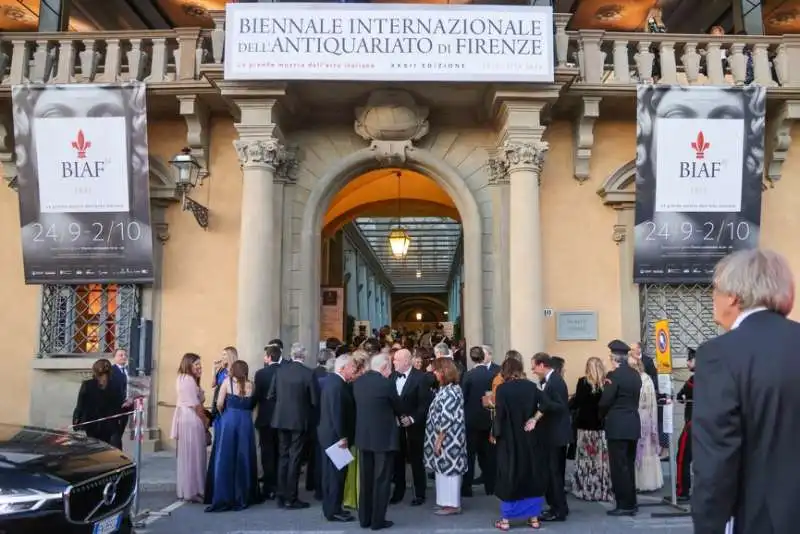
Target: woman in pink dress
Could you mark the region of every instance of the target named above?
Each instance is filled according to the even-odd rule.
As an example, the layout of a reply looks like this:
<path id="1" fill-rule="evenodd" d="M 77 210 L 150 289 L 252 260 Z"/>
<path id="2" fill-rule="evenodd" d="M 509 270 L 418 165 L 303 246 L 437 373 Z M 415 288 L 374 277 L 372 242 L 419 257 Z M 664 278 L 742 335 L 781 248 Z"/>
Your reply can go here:
<path id="1" fill-rule="evenodd" d="M 200 357 L 196 354 L 188 353 L 183 356 L 179 369 L 176 388 L 177 392 L 176 410 L 174 415 L 171 436 L 177 443 L 177 497 L 181 500 L 202 503 L 207 469 L 206 442 L 206 432 L 208 421 L 203 406 L 204 394 L 199 385 L 202 371 Z"/>

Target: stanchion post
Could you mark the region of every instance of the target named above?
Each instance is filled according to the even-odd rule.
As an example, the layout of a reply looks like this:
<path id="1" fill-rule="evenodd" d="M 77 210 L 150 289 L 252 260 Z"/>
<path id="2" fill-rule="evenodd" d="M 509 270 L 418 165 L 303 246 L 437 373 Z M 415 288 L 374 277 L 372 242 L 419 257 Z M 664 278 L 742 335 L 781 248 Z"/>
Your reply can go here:
<path id="1" fill-rule="evenodd" d="M 140 510 L 140 487 L 142 464 L 143 419 L 143 408 L 144 402 L 142 397 L 137 397 L 134 402 L 135 403 L 134 420 L 135 457 L 136 471 L 136 481 L 132 513 L 134 518 L 138 518 Z"/>

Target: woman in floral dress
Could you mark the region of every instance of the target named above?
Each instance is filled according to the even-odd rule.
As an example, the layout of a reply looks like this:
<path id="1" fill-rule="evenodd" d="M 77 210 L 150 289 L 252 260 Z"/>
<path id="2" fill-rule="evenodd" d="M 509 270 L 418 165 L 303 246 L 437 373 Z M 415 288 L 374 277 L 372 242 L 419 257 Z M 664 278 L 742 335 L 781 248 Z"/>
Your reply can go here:
<path id="1" fill-rule="evenodd" d="M 628 364 L 640 373 L 642 381 L 639 404 L 639 413 L 641 425 L 641 433 L 637 448 L 636 463 L 636 491 L 647 492 L 655 491 L 663 487 L 663 474 L 659 455 L 660 449 L 657 409 L 657 396 L 653 382 L 646 373 L 641 359 L 631 357 Z"/>
<path id="2" fill-rule="evenodd" d="M 570 408 L 575 414 L 574 424 L 577 429 L 577 440 L 575 462 L 575 469 L 572 476 L 571 491 L 575 497 L 588 501 L 609 501 L 613 500 L 607 445 L 599 410 L 599 401 L 602 394 L 606 371 L 600 358 L 592 357 L 587 360 L 584 377 L 579 379 L 573 397 L 570 401 Z"/>

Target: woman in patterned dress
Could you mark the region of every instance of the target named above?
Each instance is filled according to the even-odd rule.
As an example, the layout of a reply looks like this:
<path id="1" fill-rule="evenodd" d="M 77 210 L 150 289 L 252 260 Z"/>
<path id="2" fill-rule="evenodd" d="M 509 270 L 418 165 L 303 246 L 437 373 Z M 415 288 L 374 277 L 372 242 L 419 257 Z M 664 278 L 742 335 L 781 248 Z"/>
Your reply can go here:
<path id="1" fill-rule="evenodd" d="M 602 362 L 599 358 L 594 357 L 587 359 L 585 376 L 579 379 L 575 390 L 575 394 L 570 401 L 570 409 L 575 412 L 575 425 L 577 429 L 577 442 L 575 460 L 575 469 L 572 476 L 571 491 L 575 497 L 588 501 L 611 501 L 613 497 L 611 485 L 607 444 L 599 411 L 599 401 L 602 394 L 606 373 Z"/>
<path id="2" fill-rule="evenodd" d="M 453 360 L 448 358 L 437 358 L 433 364 L 433 372 L 439 385 L 427 415 L 425 438 L 424 457 L 426 469 L 435 473 L 437 515 L 453 515 L 461 512 L 461 487 L 463 474 L 467 471 L 466 433 L 463 394 L 459 384 L 460 374 Z"/>

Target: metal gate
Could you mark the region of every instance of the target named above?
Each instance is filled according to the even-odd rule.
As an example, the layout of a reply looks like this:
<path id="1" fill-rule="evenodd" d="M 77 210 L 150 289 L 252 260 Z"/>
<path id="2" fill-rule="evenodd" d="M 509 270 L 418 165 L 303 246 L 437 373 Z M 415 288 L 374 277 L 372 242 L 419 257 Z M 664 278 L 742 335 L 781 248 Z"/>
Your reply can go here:
<path id="1" fill-rule="evenodd" d="M 671 348 L 673 357 L 686 357 L 688 347 L 695 348 L 703 342 L 719 333 L 713 318 L 712 289 L 711 285 L 703 284 L 692 285 L 688 284 L 673 285 L 655 284 L 641 284 L 640 289 L 640 304 L 642 343 L 646 354 L 654 356 L 654 322 L 667 318 L 670 322 Z"/>

